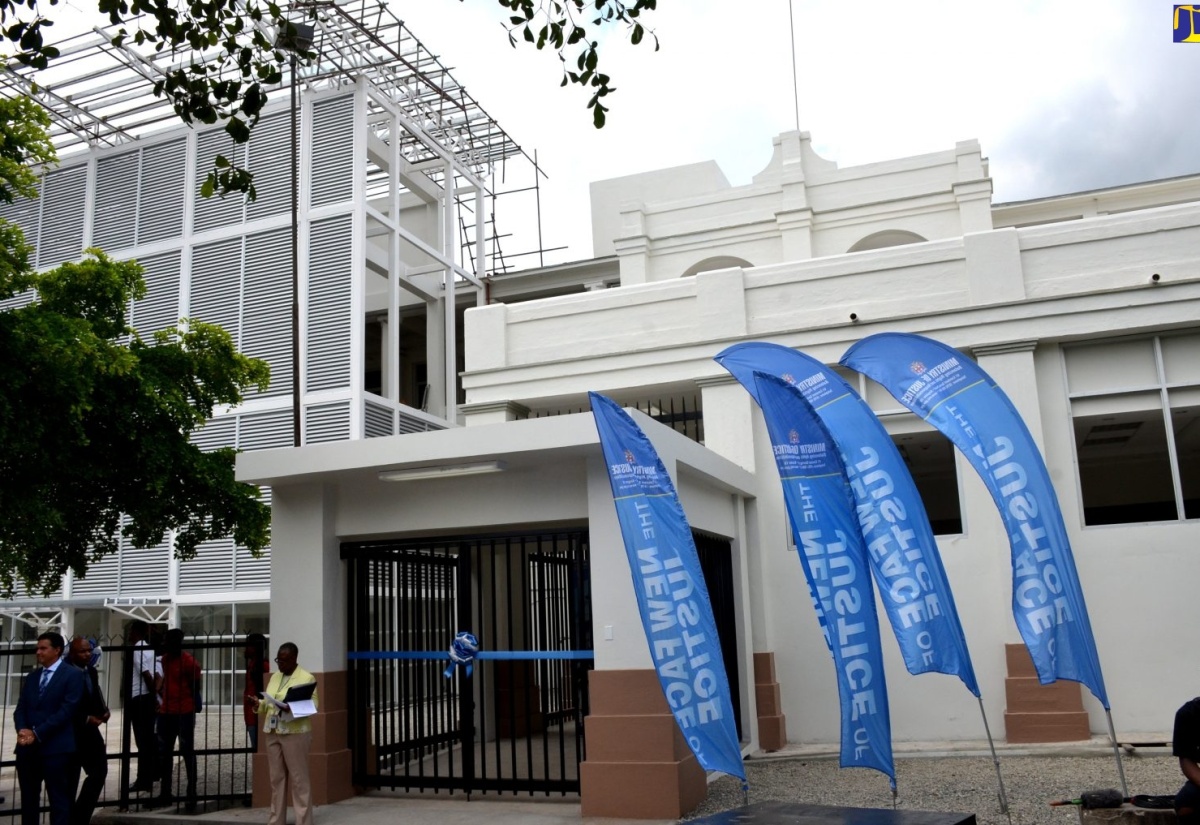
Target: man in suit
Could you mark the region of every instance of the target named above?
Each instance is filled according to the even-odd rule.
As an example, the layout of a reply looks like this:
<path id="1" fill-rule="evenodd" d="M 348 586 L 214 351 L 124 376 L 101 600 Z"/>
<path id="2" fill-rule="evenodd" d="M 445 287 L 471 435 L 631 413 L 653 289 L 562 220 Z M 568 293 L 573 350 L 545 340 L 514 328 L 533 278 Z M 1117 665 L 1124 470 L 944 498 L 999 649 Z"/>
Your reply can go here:
<path id="1" fill-rule="evenodd" d="M 69 825 L 69 815 L 77 782 L 77 768 L 74 761 L 75 742 L 74 725 L 85 690 L 85 675 L 63 660 L 64 638 L 56 632 L 45 632 L 38 636 L 35 656 L 40 667 L 26 677 L 14 714 L 17 731 L 16 762 L 21 799 L 22 825 L 38 825 L 40 818 L 40 799 L 43 782 L 48 796 L 51 825 Z"/>
<path id="2" fill-rule="evenodd" d="M 93 644 L 86 638 L 78 637 L 72 640 L 69 650 L 69 662 L 85 675 L 85 692 L 75 724 L 77 763 L 86 776 L 75 800 L 70 817 L 72 825 L 88 825 L 104 786 L 108 770 L 106 746 L 100 726 L 109 721 L 110 713 L 101 689 L 98 672 L 92 664 Z"/>

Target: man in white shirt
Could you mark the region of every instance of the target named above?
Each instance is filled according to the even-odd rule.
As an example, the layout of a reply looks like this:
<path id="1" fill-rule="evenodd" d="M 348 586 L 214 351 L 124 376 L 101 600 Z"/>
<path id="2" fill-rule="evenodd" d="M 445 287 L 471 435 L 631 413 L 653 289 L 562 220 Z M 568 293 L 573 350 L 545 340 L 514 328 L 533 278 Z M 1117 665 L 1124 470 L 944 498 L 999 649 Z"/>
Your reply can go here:
<path id="1" fill-rule="evenodd" d="M 148 643 L 149 627 L 143 620 L 134 620 L 130 626 L 129 639 L 134 645 L 132 671 L 127 712 L 131 719 L 131 726 L 138 753 L 135 781 L 129 787 L 129 792 L 153 792 L 155 780 L 159 770 L 158 750 L 155 729 L 157 709 L 156 675 L 159 667 L 152 647 Z"/>

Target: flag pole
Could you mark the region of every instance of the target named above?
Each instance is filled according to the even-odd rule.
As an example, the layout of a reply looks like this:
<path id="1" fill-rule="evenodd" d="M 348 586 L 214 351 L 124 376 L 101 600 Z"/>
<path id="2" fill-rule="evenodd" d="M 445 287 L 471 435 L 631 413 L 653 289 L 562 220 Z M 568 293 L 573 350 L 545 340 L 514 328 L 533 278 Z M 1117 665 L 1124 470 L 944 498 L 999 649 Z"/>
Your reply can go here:
<path id="1" fill-rule="evenodd" d="M 980 710 L 998 782 L 1000 809 L 1008 818 L 1010 825 L 1012 821 L 998 758 L 981 696 L 977 696 Z"/>
<path id="2" fill-rule="evenodd" d="M 1106 707 L 1105 710 L 1110 736 L 1110 740 L 1116 760 L 1121 785 L 1122 797 L 1128 798 L 1129 794 L 1121 756 L 1120 749 L 1118 745 L 1110 709 Z"/>

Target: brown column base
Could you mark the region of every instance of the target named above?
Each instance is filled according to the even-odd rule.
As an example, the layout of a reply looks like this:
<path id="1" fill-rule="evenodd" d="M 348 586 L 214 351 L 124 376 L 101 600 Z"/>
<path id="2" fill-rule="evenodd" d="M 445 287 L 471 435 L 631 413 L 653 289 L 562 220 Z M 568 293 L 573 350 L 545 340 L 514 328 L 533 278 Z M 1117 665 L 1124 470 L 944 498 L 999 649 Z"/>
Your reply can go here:
<path id="1" fill-rule="evenodd" d="M 1032 660 L 1023 644 L 1008 644 L 1006 648 L 1007 677 L 1005 681 L 1006 697 L 1005 728 L 1006 740 L 1010 743 L 1045 743 L 1089 740 L 1091 735 L 1089 718 L 1083 707 L 1080 683 L 1062 680 L 1046 685 L 1039 684 Z"/>
<path id="2" fill-rule="evenodd" d="M 770 752 L 782 749 L 787 744 L 786 719 L 781 710 L 781 691 L 775 675 L 773 652 L 755 652 L 754 657 L 755 687 L 759 745 L 761 750 Z"/>
<path id="3" fill-rule="evenodd" d="M 352 768 L 351 754 L 347 746 L 347 705 L 346 672 L 340 672 L 314 673 L 318 683 L 319 712 L 313 719 L 313 735 L 309 758 L 310 778 L 314 805 L 325 805 L 355 796 L 355 790 L 351 782 Z M 257 807 L 270 807 L 270 785 L 268 761 L 265 751 L 265 735 L 260 732 L 259 752 L 253 756 L 253 777 L 252 806 Z M 290 804 L 290 787 L 288 791 Z"/>
<path id="4" fill-rule="evenodd" d="M 580 767 L 582 817 L 592 816 L 637 819 L 679 819 L 706 799 L 707 777 L 689 749 L 665 701 L 654 670 L 612 670 L 590 672 L 589 701 L 591 712 L 586 721 L 587 757 Z"/>

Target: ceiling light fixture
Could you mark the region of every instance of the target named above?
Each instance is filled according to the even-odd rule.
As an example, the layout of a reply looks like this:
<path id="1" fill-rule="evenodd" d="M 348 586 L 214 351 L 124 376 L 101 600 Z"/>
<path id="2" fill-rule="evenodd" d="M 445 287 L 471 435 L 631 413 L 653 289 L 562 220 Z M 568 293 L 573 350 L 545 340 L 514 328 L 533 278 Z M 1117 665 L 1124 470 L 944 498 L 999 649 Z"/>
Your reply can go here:
<path id="1" fill-rule="evenodd" d="M 381 481 L 410 481 L 495 473 L 505 471 L 507 467 L 504 461 L 495 460 L 468 464 L 424 466 L 380 471 L 377 475 Z"/>

